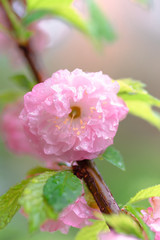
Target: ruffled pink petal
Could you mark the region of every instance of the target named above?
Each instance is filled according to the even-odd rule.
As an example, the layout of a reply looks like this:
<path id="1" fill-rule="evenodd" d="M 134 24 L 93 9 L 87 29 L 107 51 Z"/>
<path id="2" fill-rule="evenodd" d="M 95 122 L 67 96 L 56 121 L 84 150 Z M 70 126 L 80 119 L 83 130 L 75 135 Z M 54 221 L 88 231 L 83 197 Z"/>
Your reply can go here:
<path id="1" fill-rule="evenodd" d="M 24 108 L 20 116 L 24 126 L 26 134 L 37 150 L 39 155 L 48 162 L 55 161 L 65 161 L 69 162 L 86 159 L 92 159 L 103 153 L 107 147 L 113 143 L 113 139 L 118 129 L 119 121 L 123 119 L 128 112 L 128 109 L 122 100 L 116 96 L 119 90 L 119 86 L 117 82 L 113 82 L 107 75 L 103 75 L 102 72 L 94 73 L 86 73 L 79 69 L 77 69 L 72 72 L 65 70 L 61 70 L 53 74 L 51 78 L 42 83 L 36 85 L 31 92 L 27 93 L 24 97 Z M 71 117 L 72 111 L 74 107 L 80 109 L 80 114 L 76 117 Z"/>

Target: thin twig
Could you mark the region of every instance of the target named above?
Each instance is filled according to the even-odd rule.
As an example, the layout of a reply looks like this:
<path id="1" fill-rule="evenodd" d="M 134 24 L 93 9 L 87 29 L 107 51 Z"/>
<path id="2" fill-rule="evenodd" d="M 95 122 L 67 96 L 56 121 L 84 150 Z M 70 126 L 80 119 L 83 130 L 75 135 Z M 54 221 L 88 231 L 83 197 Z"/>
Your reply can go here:
<path id="1" fill-rule="evenodd" d="M 35 54 L 32 50 L 30 46 L 29 41 L 27 44 L 23 45 L 22 45 L 18 43 L 18 46 L 24 56 L 26 61 L 27 61 L 28 65 L 30 68 L 34 76 L 36 81 L 39 83 L 43 82 L 46 78 L 45 75 L 42 70 L 41 64 L 39 60 Z"/>
<path id="2" fill-rule="evenodd" d="M 30 40 L 29 40 L 26 42 L 20 43 L 19 40 L 14 37 L 13 40 L 16 44 L 18 49 L 20 49 L 20 52 L 23 56 L 34 77 L 37 82 L 38 83 L 43 82 L 46 78 L 46 77 L 43 70 L 42 69 L 41 63 L 39 59 L 32 48 L 31 48 L 30 44 Z M 1 6 L 5 14 L 6 19 L 11 29 L 12 30 L 14 31 L 15 29 L 10 17 L 8 16 L 7 11 L 5 5 L 0 4 L 0 8 Z M 19 18 L 13 10 L 15 16 L 17 16 L 17 20 Z M 19 21 L 21 21 L 20 18 Z"/>

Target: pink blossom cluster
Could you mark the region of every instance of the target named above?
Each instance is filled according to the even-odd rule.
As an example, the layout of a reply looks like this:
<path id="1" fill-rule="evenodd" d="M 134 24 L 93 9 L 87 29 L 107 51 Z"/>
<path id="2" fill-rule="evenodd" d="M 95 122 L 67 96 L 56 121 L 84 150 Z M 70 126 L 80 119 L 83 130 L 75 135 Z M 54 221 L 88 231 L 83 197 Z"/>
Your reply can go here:
<path id="1" fill-rule="evenodd" d="M 47 220 L 41 227 L 41 231 L 44 231 L 53 232 L 58 230 L 65 234 L 68 233 L 70 226 L 77 228 L 82 228 L 87 225 L 89 225 L 92 223 L 88 220 L 91 219 L 95 219 L 94 214 L 94 212 L 95 210 L 89 207 L 84 197 L 82 196 L 81 195 L 74 203 L 70 205 L 60 213 L 58 220 Z"/>
<path id="2" fill-rule="evenodd" d="M 148 225 L 153 232 L 155 232 L 155 240 L 160 240 L 160 197 L 153 197 L 149 199 L 149 201 L 151 205 L 151 207 L 150 207 L 146 210 L 142 210 L 141 213 L 143 214 L 143 218 L 144 222 Z"/>
<path id="3" fill-rule="evenodd" d="M 53 74 L 51 78 L 48 79 L 44 82 L 36 85 L 31 92 L 27 93 L 24 97 L 24 108 L 20 115 L 27 137 L 29 138 L 37 152 L 42 158 L 49 162 L 58 161 L 65 161 L 70 162 L 79 160 L 96 158 L 99 154 L 102 154 L 109 145 L 113 144 L 113 139 L 117 131 L 120 120 L 124 119 L 128 111 L 128 109 L 122 99 L 118 98 L 117 94 L 119 90 L 119 86 L 117 82 L 113 82 L 107 75 L 102 74 L 102 72 L 92 73 L 86 73 L 79 69 L 77 69 L 72 72 L 65 70 L 61 70 Z"/>

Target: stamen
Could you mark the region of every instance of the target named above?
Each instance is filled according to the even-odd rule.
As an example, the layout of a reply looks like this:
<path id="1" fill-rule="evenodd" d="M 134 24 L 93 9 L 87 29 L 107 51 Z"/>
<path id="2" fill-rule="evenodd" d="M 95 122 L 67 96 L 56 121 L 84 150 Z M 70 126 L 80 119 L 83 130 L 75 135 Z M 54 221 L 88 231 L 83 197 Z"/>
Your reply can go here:
<path id="1" fill-rule="evenodd" d="M 72 110 L 70 114 L 69 115 L 70 118 L 72 119 L 79 118 L 81 115 L 81 111 L 80 107 L 76 106 L 72 106 L 71 109 Z"/>

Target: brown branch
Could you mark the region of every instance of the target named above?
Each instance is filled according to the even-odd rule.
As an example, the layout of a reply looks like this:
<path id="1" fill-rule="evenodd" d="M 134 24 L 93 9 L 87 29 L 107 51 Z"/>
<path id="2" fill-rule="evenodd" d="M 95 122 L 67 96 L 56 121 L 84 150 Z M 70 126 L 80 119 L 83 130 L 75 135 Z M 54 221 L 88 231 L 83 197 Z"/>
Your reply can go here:
<path id="1" fill-rule="evenodd" d="M 20 49 L 32 72 L 35 78 L 35 79 L 38 83 L 43 82 L 46 78 L 42 70 L 41 64 L 39 60 L 35 54 L 32 50 L 30 46 L 29 41 L 27 44 L 23 45 L 22 45 L 18 43 L 17 42 L 19 49 Z"/>
<path id="2" fill-rule="evenodd" d="M 120 211 L 120 209 L 118 205 L 112 195 L 109 189 L 103 180 L 93 161 L 94 160 L 83 160 L 81 161 L 77 161 L 78 166 L 73 166 L 73 170 L 76 176 L 83 179 L 85 182 L 88 188 L 92 194 L 99 208 L 102 213 L 109 214 L 113 213 L 118 214 Z"/>
<path id="3" fill-rule="evenodd" d="M 14 36 L 13 40 L 16 43 L 18 50 L 19 48 L 21 52 L 34 77 L 37 82 L 38 83 L 43 82 L 46 78 L 44 72 L 42 70 L 41 63 L 39 59 L 36 55 L 34 51 L 30 45 L 30 40 L 22 44 Z M 5 14 L 6 20 L 11 31 L 13 30 L 13 31 L 15 30 L 13 25 L 12 22 L 7 14 L 5 7 L 4 7 L 1 3 L 0 6 L 3 10 Z M 21 22 L 21 20 L 13 10 L 14 14 L 18 17 Z"/>

